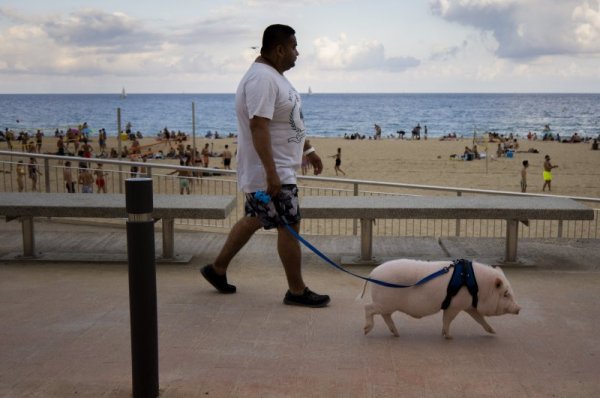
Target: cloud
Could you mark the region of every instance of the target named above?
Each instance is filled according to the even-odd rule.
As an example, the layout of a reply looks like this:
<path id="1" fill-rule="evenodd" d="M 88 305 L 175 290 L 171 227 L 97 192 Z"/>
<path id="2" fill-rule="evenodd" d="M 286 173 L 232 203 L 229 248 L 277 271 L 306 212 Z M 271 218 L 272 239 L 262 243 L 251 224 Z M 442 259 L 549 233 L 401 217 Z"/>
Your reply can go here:
<path id="1" fill-rule="evenodd" d="M 355 43 L 350 43 L 346 35 L 342 33 L 337 40 L 326 37 L 317 38 L 314 42 L 315 56 L 318 65 L 324 69 L 345 70 L 386 69 L 386 70 L 399 71 L 412 67 L 418 66 L 421 62 L 415 58 L 409 57 L 402 57 L 386 58 L 383 44 L 375 40 L 371 41 L 365 40 Z"/>
<path id="2" fill-rule="evenodd" d="M 449 47 L 441 50 L 435 51 L 430 55 L 430 60 L 437 61 L 447 61 L 456 57 L 461 53 L 465 52 L 469 45 L 469 43 L 467 40 L 463 40 L 463 42 L 459 45 Z"/>
<path id="3" fill-rule="evenodd" d="M 41 27 L 51 39 L 60 45 L 74 46 L 80 48 L 93 48 L 116 53 L 133 52 L 144 52 L 160 46 L 165 39 L 164 34 L 145 28 L 143 22 L 132 18 L 120 12 L 107 13 L 99 10 L 90 9 L 75 12 L 63 19 L 49 19 L 44 22 Z"/>
<path id="4" fill-rule="evenodd" d="M 231 55 L 219 58 L 218 52 L 206 51 L 211 46 L 220 46 L 250 34 L 243 24 L 223 23 L 228 17 L 218 17 L 185 25 L 160 27 L 119 12 L 106 12 L 94 9 L 77 10 L 65 15 L 22 15 L 13 9 L 0 7 L 0 20 L 5 19 L 10 23 L 0 33 L 0 73 L 13 74 L 76 76 L 110 75 L 125 76 L 178 73 L 197 74 L 218 71 L 236 70 L 238 63 L 246 65 L 242 47 L 237 49 L 238 59 Z"/>
<path id="5" fill-rule="evenodd" d="M 490 32 L 498 43 L 495 54 L 503 58 L 535 58 L 540 56 L 566 54 L 576 55 L 581 54 L 600 53 L 600 0 L 563 0 L 559 1 L 549 0 L 434 0 L 429 3 L 432 13 L 448 21 L 474 27 L 485 32 Z"/>

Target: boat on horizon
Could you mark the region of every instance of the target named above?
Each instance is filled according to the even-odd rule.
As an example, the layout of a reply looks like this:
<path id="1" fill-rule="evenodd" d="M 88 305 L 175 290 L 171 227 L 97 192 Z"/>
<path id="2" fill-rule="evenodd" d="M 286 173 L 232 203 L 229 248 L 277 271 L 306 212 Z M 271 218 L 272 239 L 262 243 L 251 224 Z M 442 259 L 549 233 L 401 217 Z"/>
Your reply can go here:
<path id="1" fill-rule="evenodd" d="M 121 99 L 125 99 L 127 96 L 126 92 L 124 87 L 123 86 L 120 96 Z"/>

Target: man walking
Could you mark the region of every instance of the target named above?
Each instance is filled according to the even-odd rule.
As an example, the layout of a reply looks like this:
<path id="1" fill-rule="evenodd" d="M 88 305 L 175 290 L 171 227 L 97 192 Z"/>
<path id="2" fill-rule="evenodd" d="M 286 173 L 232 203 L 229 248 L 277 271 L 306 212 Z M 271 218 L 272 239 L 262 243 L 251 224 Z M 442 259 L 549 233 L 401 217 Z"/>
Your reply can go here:
<path id="1" fill-rule="evenodd" d="M 239 189 L 245 193 L 245 216 L 233 226 L 223 247 L 213 263 L 201 268 L 201 275 L 221 293 L 236 293 L 236 287 L 227 282 L 226 271 L 230 262 L 257 230 L 277 228 L 277 250 L 285 272 L 289 288 L 284 298 L 284 304 L 312 307 L 324 307 L 330 302 L 329 296 L 317 294 L 308 289 L 303 280 L 301 270 L 301 252 L 299 243 L 285 227 L 286 223 L 298 232 L 300 220 L 296 181 L 296 169 L 300 167 L 303 154 L 307 156 L 316 174 L 320 174 L 323 168 L 322 161 L 313 148 L 305 144 L 305 130 L 300 95 L 283 74 L 294 66 L 298 55 L 295 31 L 287 25 L 272 25 L 266 28 L 263 35 L 261 53 L 241 80 L 236 93 L 236 109 L 238 124 L 237 176 Z M 273 199 L 268 203 L 262 203 L 258 191 L 264 191 Z"/>

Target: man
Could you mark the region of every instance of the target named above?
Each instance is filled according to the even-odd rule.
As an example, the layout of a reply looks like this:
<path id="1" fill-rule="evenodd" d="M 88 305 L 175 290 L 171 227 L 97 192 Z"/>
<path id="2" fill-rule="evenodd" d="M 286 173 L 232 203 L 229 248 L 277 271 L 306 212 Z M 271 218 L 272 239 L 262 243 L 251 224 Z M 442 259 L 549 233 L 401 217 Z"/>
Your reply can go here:
<path id="1" fill-rule="evenodd" d="M 231 164 L 232 154 L 230 150 L 228 145 L 225 145 L 225 149 L 222 154 L 221 156 L 223 157 L 223 163 L 224 169 L 231 170 Z"/>
<path id="2" fill-rule="evenodd" d="M 303 154 L 307 156 L 317 176 L 323 169 L 322 161 L 313 148 L 305 144 L 305 130 L 299 94 L 282 73 L 294 67 L 298 54 L 295 32 L 291 27 L 283 25 L 270 25 L 263 33 L 261 53 L 241 80 L 236 93 L 236 110 L 238 121 L 238 144 L 237 157 L 238 185 L 240 190 L 245 193 L 246 200 L 245 209 L 246 215 L 233 226 L 225 243 L 214 263 L 201 268 L 201 275 L 221 293 L 235 293 L 237 287 L 227 283 L 226 270 L 231 260 L 248 241 L 257 230 L 278 228 L 277 250 L 286 275 L 289 289 L 284 298 L 284 304 L 312 307 L 324 307 L 330 302 L 329 296 L 316 294 L 307 288 L 301 275 L 301 252 L 299 243 L 285 227 L 284 223 L 298 231 L 300 220 L 296 181 L 296 170 L 300 165 Z M 264 190 L 272 199 L 268 204 L 263 203 L 254 194 Z"/>
<path id="3" fill-rule="evenodd" d="M 552 165 L 550 161 L 550 157 L 549 155 L 545 155 L 545 161 L 543 167 L 544 168 L 543 175 L 544 183 L 543 187 L 543 191 L 544 191 L 547 186 L 550 192 L 551 191 L 552 171 L 553 168 L 557 168 L 559 166 L 557 165 Z"/>

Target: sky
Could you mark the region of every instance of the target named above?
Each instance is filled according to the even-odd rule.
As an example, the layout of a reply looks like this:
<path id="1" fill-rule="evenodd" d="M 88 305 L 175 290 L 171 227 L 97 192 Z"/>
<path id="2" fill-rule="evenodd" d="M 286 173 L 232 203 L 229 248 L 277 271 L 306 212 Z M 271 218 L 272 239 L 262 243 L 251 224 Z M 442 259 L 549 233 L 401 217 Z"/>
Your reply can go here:
<path id="1" fill-rule="evenodd" d="M 286 24 L 295 28 L 299 54 L 295 68 L 285 73 L 298 91 L 306 92 L 310 86 L 314 93 L 388 93 L 485 92 L 600 92 L 600 0 L 241 0 L 171 0 L 167 1 L 95 0 L 0 0 L 0 93 L 115 93 L 124 88 L 130 93 L 234 93 L 241 77 L 258 54 L 264 27 L 274 23 Z"/>

